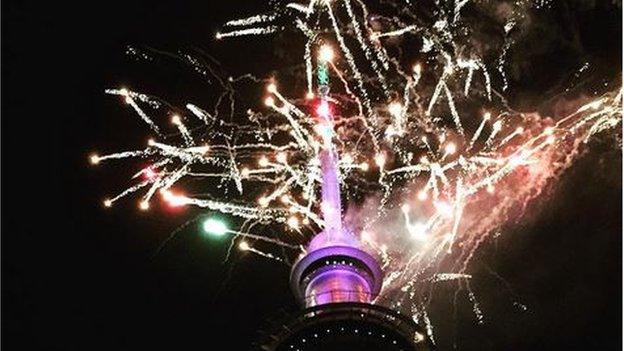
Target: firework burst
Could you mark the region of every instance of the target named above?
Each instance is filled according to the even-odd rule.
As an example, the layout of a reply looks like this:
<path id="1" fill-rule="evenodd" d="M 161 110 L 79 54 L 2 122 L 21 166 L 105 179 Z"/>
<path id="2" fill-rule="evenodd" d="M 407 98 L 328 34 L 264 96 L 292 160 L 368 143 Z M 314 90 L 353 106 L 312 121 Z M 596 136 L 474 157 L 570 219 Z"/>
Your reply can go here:
<path id="1" fill-rule="evenodd" d="M 276 2 L 271 12 L 227 22 L 216 39 L 288 33 L 300 36 L 302 92 L 287 92 L 274 77 L 259 79 L 248 74 L 237 78 L 221 76 L 213 67 L 188 54 L 179 57 L 199 73 L 219 82 L 224 91 L 212 108 L 188 103 L 183 112 L 168 113 L 169 122 L 153 116 L 155 112 L 174 110 L 161 99 L 127 89 L 108 89 L 106 93 L 119 96 L 152 131 L 154 138 L 138 150 L 90 156 L 91 163 L 133 158 L 148 160 L 150 165 L 136 172 L 135 184 L 103 202 L 108 208 L 124 197 L 136 197 L 140 210 L 147 210 L 156 197 L 173 207 L 196 206 L 239 220 L 236 231 L 211 218 L 206 231 L 231 236 L 241 250 L 285 262 L 300 254 L 313 234 L 343 225 L 382 260 L 386 278 L 378 302 L 409 312 L 415 320 L 424 322 L 432 333 L 427 310 L 435 284 L 451 280 L 466 284 L 477 322 L 484 318 L 470 284 L 469 264 L 478 246 L 542 192 L 546 184 L 571 165 L 591 136 L 614 130 L 621 124 L 622 93 L 620 87 L 576 101 L 569 114 L 549 117 L 512 110 L 503 95 L 510 88 L 506 73 L 508 54 L 527 8 L 543 8 L 549 3 L 521 1 L 511 7 L 502 22 L 496 24 L 497 39 L 485 48 L 474 15 L 464 16 L 469 1 L 456 1 L 451 5 L 436 1 L 426 5 L 389 2 L 369 7 L 359 0 L 312 0 L 307 3 Z M 266 95 L 263 109 L 240 109 L 233 93 L 242 82 L 261 82 Z M 185 185 L 200 179 L 212 185 L 198 194 L 185 193 Z M 289 250 L 269 252 L 253 246 L 262 240 Z M 263 229 L 277 224 L 286 229 L 279 234 Z M 338 192 L 327 194 L 328 182 L 333 182 Z M 471 12 L 478 12 L 480 5 L 472 4 Z"/>

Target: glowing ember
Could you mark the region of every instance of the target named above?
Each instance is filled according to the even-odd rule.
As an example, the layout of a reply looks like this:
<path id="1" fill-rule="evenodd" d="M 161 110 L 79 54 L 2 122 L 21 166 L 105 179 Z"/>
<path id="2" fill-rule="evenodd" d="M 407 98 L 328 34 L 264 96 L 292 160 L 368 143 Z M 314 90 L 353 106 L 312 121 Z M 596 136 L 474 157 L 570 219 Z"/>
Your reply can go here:
<path id="1" fill-rule="evenodd" d="M 213 218 L 209 218 L 204 221 L 202 226 L 204 231 L 208 234 L 219 237 L 224 235 L 228 233 L 228 229 L 225 223 L 219 219 Z"/>

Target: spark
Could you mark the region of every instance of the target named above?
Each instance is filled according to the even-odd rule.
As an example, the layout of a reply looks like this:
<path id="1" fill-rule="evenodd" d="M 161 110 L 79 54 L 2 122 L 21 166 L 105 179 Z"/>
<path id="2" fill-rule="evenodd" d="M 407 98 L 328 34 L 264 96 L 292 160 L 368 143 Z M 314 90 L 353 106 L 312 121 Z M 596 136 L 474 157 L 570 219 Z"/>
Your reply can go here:
<path id="1" fill-rule="evenodd" d="M 323 45 L 319 50 L 319 59 L 324 62 L 331 62 L 334 58 L 335 54 L 333 49 L 328 45 Z"/>
<path id="2" fill-rule="evenodd" d="M 139 208 L 143 211 L 147 211 L 150 207 L 149 202 L 145 201 L 141 201 L 139 204 Z"/>
<path id="3" fill-rule="evenodd" d="M 450 155 L 454 154 L 457 150 L 457 146 L 453 143 L 450 143 L 446 145 L 444 149 L 445 150 L 445 154 Z"/>
<path id="4" fill-rule="evenodd" d="M 100 158 L 97 154 L 92 154 L 89 158 L 91 164 L 95 165 L 99 164 L 101 159 Z"/>
<path id="5" fill-rule="evenodd" d="M 202 227 L 205 232 L 210 235 L 214 236 L 219 237 L 223 236 L 229 232 L 229 231 L 225 223 L 221 220 L 214 218 L 208 218 L 203 222 Z"/>

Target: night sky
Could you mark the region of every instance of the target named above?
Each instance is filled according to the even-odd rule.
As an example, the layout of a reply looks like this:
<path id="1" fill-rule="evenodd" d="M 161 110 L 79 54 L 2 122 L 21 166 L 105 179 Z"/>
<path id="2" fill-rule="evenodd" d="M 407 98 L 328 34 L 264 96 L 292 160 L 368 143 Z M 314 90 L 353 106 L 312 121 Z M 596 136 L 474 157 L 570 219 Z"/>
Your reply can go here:
<path id="1" fill-rule="evenodd" d="M 143 214 L 131 198 L 110 209 L 102 208 L 101 199 L 125 187 L 137 165 L 130 162 L 112 163 L 93 168 L 87 161 L 92 150 L 104 153 L 143 146 L 149 134 L 138 118 L 117 98 L 103 94 L 105 88 L 123 86 L 168 97 L 175 102 L 198 101 L 211 89 L 186 70 L 169 62 L 140 63 L 124 55 L 128 44 L 165 50 L 202 50 L 214 56 L 234 73 L 249 71 L 268 74 L 279 65 L 268 39 L 214 41 L 214 34 L 225 20 L 253 14 L 264 8 L 261 1 L 135 1 L 80 2 L 2 1 L 2 345 L 8 350 L 248 350 L 270 318 L 299 310 L 287 285 L 289 267 L 253 256 L 237 255 L 225 263 L 228 242 L 200 237 L 196 222 L 190 222 L 158 255 L 153 254 L 166 237 L 200 213 L 192 211 L 173 213 L 159 207 Z M 456 309 L 452 308 L 453 286 L 440 289 L 441 302 L 432 307 L 439 350 L 518 350 L 621 350 L 622 273 L 621 268 L 621 154 L 607 138 L 590 143 L 587 153 L 537 200 L 531 203 L 526 218 L 505 227 L 503 235 L 483 246 L 473 265 L 473 284 L 485 315 L 485 324 L 477 325 L 466 297 L 460 299 Z M 581 60 L 590 59 L 612 76 L 621 76 L 621 6 L 608 1 L 556 1 L 556 5 L 542 15 L 540 29 L 527 44 L 526 61 L 516 69 L 527 73 L 512 77 L 512 102 L 521 109 L 553 91 L 563 75 L 569 75 Z M 529 309 L 523 312 L 513 301 L 524 303 Z"/>

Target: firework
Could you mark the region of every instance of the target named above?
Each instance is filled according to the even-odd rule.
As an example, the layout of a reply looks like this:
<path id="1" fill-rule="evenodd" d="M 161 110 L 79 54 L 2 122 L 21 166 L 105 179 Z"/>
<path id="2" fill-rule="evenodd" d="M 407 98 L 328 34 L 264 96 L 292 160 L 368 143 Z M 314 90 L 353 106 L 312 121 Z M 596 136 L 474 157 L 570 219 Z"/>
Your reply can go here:
<path id="1" fill-rule="evenodd" d="M 284 262 L 300 254 L 313 236 L 323 229 L 327 241 L 346 240 L 342 233 L 349 233 L 382 259 L 385 279 L 378 301 L 409 312 L 432 332 L 427 310 L 431 288 L 437 283 L 452 280 L 465 282 L 477 322 L 483 321 L 483 314 L 469 284 L 469 264 L 477 248 L 513 215 L 572 163 L 592 136 L 613 130 L 621 123 L 622 92 L 620 88 L 579 101 L 573 111 L 563 117 L 513 111 L 503 97 L 507 88 L 506 59 L 520 15 L 515 11 L 499 29 L 504 40 L 495 50 L 496 61 L 486 61 L 486 54 L 466 44 L 473 30 L 461 14 L 466 1 L 457 1 L 451 10 L 436 2 L 429 22 L 416 14 L 411 5 L 400 5 L 402 12 L 375 14 L 361 0 L 311 0 L 305 5 L 290 2 L 272 12 L 227 22 L 217 39 L 290 32 L 300 34 L 305 92 L 284 92 L 277 79 L 245 76 L 227 79 L 187 54 L 181 58 L 197 70 L 218 79 L 225 91 L 212 110 L 188 102 L 185 113 L 170 114 L 168 123 L 161 123 L 148 111 L 161 111 L 169 106 L 158 98 L 126 89 L 108 89 L 106 93 L 120 96 L 156 136 L 144 148 L 105 155 L 91 154 L 91 164 L 131 158 L 148 159 L 151 165 L 138 171 L 135 184 L 103 202 L 108 208 L 124 197 L 137 196 L 140 210 L 148 210 L 156 197 L 173 207 L 195 206 L 219 213 L 237 226 L 233 231 L 218 217 L 206 219 L 203 229 L 213 236 L 231 235 L 239 249 Z M 265 81 L 264 109 L 237 108 L 239 103 L 231 96 L 240 81 Z M 218 181 L 221 187 L 209 194 L 192 195 L 182 192 L 188 180 Z M 407 38 L 423 43 L 410 63 L 392 52 Z M 269 252 L 253 245 L 264 241 L 290 250 Z M 229 118 L 218 115 L 224 102 L 229 105 Z M 277 225 L 284 227 L 280 234 L 261 229 Z"/>

